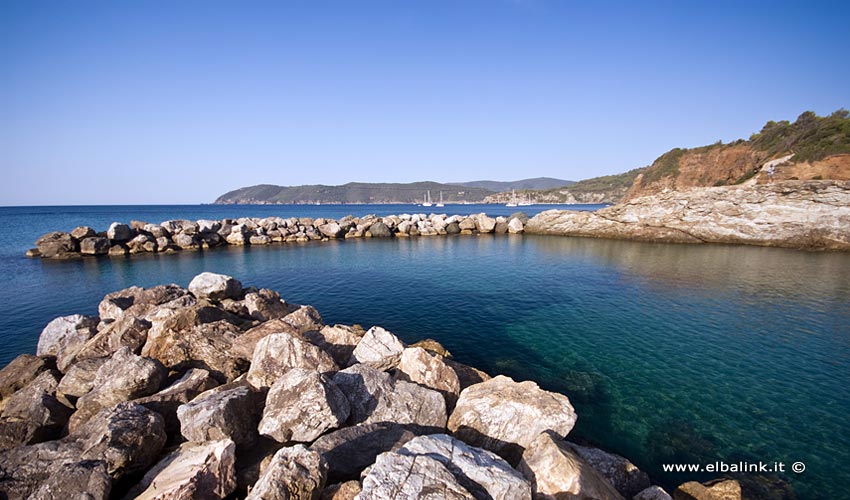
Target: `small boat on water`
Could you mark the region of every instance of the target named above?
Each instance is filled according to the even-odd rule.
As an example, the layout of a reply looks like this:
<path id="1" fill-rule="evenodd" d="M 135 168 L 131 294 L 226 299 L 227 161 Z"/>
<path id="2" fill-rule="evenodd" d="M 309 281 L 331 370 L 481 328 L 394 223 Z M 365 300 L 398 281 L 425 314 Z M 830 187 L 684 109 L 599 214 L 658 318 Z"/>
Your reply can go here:
<path id="1" fill-rule="evenodd" d="M 439 202 L 434 206 L 438 207 L 444 207 L 443 196 L 442 191 L 440 191 L 440 198 Z"/>
<path id="2" fill-rule="evenodd" d="M 515 190 L 512 190 L 512 198 L 510 202 L 505 205 L 507 207 L 514 207 L 518 206 Z"/>
<path id="3" fill-rule="evenodd" d="M 423 202 L 421 206 L 426 207 L 431 207 L 432 205 L 431 197 L 430 195 L 430 191 L 427 191 Z"/>

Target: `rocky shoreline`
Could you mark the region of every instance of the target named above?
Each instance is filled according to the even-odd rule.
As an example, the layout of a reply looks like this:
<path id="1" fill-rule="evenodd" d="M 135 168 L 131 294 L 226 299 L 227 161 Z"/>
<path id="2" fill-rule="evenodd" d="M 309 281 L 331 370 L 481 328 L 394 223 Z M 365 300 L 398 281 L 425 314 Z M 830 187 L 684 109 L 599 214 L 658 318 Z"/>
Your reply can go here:
<path id="1" fill-rule="evenodd" d="M 325 325 L 315 308 L 287 303 L 273 290 L 246 288 L 232 277 L 202 272 L 185 288 L 171 284 L 145 289 L 134 287 L 109 294 L 99 303 L 97 316 L 72 315 L 51 320 L 40 336 L 36 355 L 21 354 L 0 372 L 0 497 L 12 499 L 213 499 L 222 498 L 277 499 L 553 499 L 558 498 L 659 500 L 672 498 L 626 458 L 565 440 L 578 419 L 567 396 L 540 389 L 535 383 L 490 375 L 457 362 L 433 339 L 409 345 L 379 326 Z M 741 499 L 740 485 L 732 479 L 711 483 L 685 483 L 673 492 L 674 499 Z"/>
<path id="2" fill-rule="evenodd" d="M 133 220 L 128 224 L 113 222 L 106 231 L 100 232 L 88 226 L 78 227 L 69 232 L 58 231 L 45 234 L 36 241 L 36 248 L 27 251 L 27 256 L 54 259 L 65 259 L 92 256 L 124 256 L 142 253 L 175 253 L 181 251 L 195 251 L 224 246 L 267 245 L 275 243 L 303 243 L 336 239 L 406 237 L 463 234 L 521 234 L 528 217 L 520 212 L 509 217 L 490 217 L 482 213 L 468 216 L 436 214 L 404 214 L 379 217 L 372 215 L 361 217 L 348 216 L 338 220 L 326 218 L 247 218 L 216 220 L 171 220 L 156 224 Z"/>
<path id="3" fill-rule="evenodd" d="M 343 239 L 486 234 L 539 234 L 678 243 L 717 243 L 783 247 L 810 250 L 850 251 L 850 181 L 786 181 L 774 183 L 668 191 L 635 199 L 596 211 L 547 210 L 530 219 L 523 213 L 494 218 L 486 215 L 407 214 L 384 216 L 345 217 L 340 219 L 280 217 L 209 220 L 169 220 L 158 224 L 136 221 L 126 224 L 114 222 L 102 233 L 86 225 L 68 232 L 51 232 L 39 238 L 34 249 L 27 251 L 27 256 L 54 259 L 66 259 L 95 256 L 121 257 L 143 253 L 173 253 L 227 246 L 266 245 L 277 243 L 302 243 Z"/>

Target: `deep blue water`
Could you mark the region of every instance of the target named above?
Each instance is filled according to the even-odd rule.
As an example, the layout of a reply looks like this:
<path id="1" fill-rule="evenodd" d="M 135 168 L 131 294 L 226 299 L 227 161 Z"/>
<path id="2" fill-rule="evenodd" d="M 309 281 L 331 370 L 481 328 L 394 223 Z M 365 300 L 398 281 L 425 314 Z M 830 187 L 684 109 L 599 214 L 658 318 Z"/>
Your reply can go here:
<path id="1" fill-rule="evenodd" d="M 247 284 L 277 289 L 288 301 L 315 305 L 328 323 L 381 324 L 409 342 L 429 336 L 442 342 L 458 360 L 488 371 L 536 381 L 546 388 L 566 393 L 578 409 L 579 421 L 575 434 L 630 457 L 657 480 L 669 483 L 718 475 L 662 475 L 660 463 L 754 460 L 807 463 L 806 473 L 780 475 L 774 485 L 793 488 L 798 498 L 848 498 L 850 480 L 850 255 L 751 247 L 672 245 L 540 236 L 473 236 L 347 241 L 218 250 L 177 255 L 56 262 L 26 259 L 22 254 L 40 233 L 87 224 L 103 230 L 110 221 L 216 218 L 255 215 L 338 216 L 422 211 L 411 206 L 195 206 L 191 207 L 73 207 L 0 209 L 0 270 L 6 282 L 0 288 L 0 362 L 5 363 L 20 352 L 33 352 L 40 328 L 56 315 L 94 312 L 103 294 L 133 285 L 149 286 L 172 282 L 184 285 L 202 270 L 231 274 Z M 445 213 L 510 213 L 507 207 L 448 206 Z M 521 207 L 531 214 L 547 207 Z"/>

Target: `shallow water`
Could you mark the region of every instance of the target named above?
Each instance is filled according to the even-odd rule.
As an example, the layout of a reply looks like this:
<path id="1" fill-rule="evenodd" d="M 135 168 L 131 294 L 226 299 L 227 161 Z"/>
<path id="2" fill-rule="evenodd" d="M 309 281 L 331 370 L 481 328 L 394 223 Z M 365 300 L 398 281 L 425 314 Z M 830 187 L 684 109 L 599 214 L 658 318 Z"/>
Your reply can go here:
<path id="1" fill-rule="evenodd" d="M 850 458 L 850 255 L 750 247 L 673 245 L 541 236 L 468 236 L 348 241 L 219 250 L 170 256 L 145 255 L 126 260 L 90 259 L 68 262 L 29 260 L 19 256 L 28 243 L 10 241 L 5 233 L 2 247 L 5 284 L 0 294 L 5 309 L 0 317 L 0 354 L 3 364 L 20 352 L 32 352 L 41 327 L 55 315 L 94 312 L 103 294 L 132 285 L 150 286 L 171 281 L 183 285 L 202 270 L 231 274 L 247 284 L 273 288 L 289 301 L 315 305 L 327 322 L 381 324 L 409 342 L 429 336 L 442 342 L 458 360 L 488 371 L 536 381 L 546 388 L 566 393 L 578 409 L 579 421 L 575 434 L 630 457 L 655 478 L 668 484 L 718 475 L 663 475 L 660 463 L 754 460 L 807 463 L 806 473 L 780 475 L 777 485 L 794 488 L 798 498 L 847 498 L 850 482 L 845 466 Z M 101 229 L 110 219 L 129 220 L 103 213 L 104 223 L 83 209 L 76 220 L 47 224 L 45 231 L 88 222 Z M 5 213 L 6 229 L 15 216 Z"/>

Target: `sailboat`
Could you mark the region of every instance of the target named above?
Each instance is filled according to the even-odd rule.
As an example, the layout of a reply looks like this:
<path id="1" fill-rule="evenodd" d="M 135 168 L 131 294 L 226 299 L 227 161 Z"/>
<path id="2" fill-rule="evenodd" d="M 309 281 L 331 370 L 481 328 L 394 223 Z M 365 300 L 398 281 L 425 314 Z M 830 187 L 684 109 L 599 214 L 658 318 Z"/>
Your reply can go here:
<path id="1" fill-rule="evenodd" d="M 512 190 L 512 198 L 510 202 L 505 205 L 507 207 L 514 207 L 518 206 L 516 197 L 515 190 Z"/>
<path id="2" fill-rule="evenodd" d="M 529 206 L 533 204 L 531 200 L 531 196 L 529 194 L 527 197 L 523 197 L 519 203 L 517 204 L 520 206 Z"/>
<path id="3" fill-rule="evenodd" d="M 430 191 L 427 191 L 423 202 L 421 206 L 425 207 L 429 207 L 432 206 Z"/>
<path id="4" fill-rule="evenodd" d="M 440 199 L 438 203 L 437 202 L 436 207 L 444 207 L 443 198 L 443 194 L 441 190 L 440 193 Z"/>

